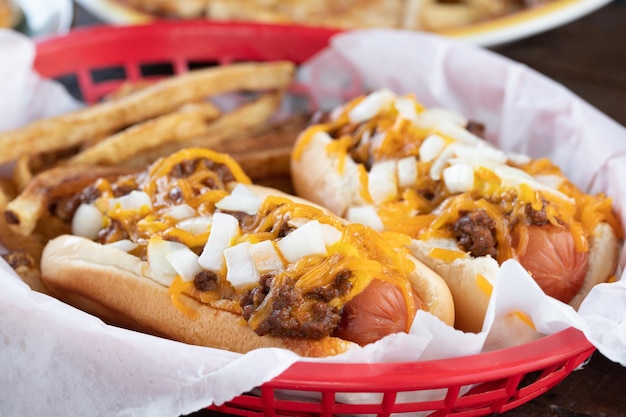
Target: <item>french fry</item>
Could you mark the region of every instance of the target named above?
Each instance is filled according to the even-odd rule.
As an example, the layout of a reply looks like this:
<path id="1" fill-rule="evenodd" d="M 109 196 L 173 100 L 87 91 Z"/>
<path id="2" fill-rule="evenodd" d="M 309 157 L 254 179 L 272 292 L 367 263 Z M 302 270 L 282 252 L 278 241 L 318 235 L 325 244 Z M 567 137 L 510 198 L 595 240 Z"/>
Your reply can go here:
<path id="1" fill-rule="evenodd" d="M 8 178 L 0 177 L 0 193 L 6 201 L 8 201 L 17 195 L 18 191 L 14 182 L 12 178 Z"/>
<path id="2" fill-rule="evenodd" d="M 35 175 L 55 165 L 60 161 L 76 153 L 80 149 L 76 146 L 69 149 L 60 149 L 53 151 L 27 156 L 20 157 L 16 162 L 13 169 L 13 181 L 18 191 L 23 190 Z"/>
<path id="3" fill-rule="evenodd" d="M 24 189 L 34 176 L 34 172 L 31 168 L 31 157 L 27 156 L 21 156 L 15 163 L 13 170 L 13 182 L 15 186 L 19 190 Z"/>
<path id="4" fill-rule="evenodd" d="M 166 143 L 152 149 L 147 149 L 124 160 L 118 161 L 118 165 L 135 168 L 142 168 L 159 158 L 170 154 L 178 150 L 182 147 L 204 147 L 218 149 L 220 145 L 237 139 L 267 124 L 272 116 L 280 106 L 283 96 L 281 92 L 265 93 L 255 100 L 225 114 L 206 125 L 206 129 L 202 134 L 183 142 L 172 142 Z"/>
<path id="5" fill-rule="evenodd" d="M 65 164 L 74 165 L 79 164 L 90 165 L 113 165 L 128 160 L 144 151 L 152 149 L 164 144 L 173 143 L 180 143 L 199 135 L 206 133 L 208 122 L 218 117 L 220 112 L 216 106 L 208 102 L 190 104 L 184 107 L 179 111 L 167 114 L 132 126 L 112 136 L 100 141 L 69 159 Z"/>
<path id="6" fill-rule="evenodd" d="M 289 176 L 289 159 L 293 145 L 299 134 L 303 131 L 310 121 L 310 115 L 297 115 L 281 121 L 266 124 L 251 132 L 247 132 L 243 137 L 233 140 L 220 143 L 212 148 L 218 151 L 228 153 L 237 161 L 253 180 L 257 181 L 280 176 Z"/>
<path id="7" fill-rule="evenodd" d="M 37 264 L 38 264 L 44 244 L 44 241 L 34 234 L 30 234 L 26 236 L 21 235 L 14 232 L 9 225 L 4 216 L 0 216 L 0 243 L 9 251 L 14 251 L 21 250 L 31 255 Z M 2 186 L 0 189 L 0 211 L 4 212 L 9 202 L 13 197 L 8 187 Z M 7 185 L 5 182 L 3 185 Z"/>
<path id="8" fill-rule="evenodd" d="M 107 101 L 122 98 L 120 97 L 126 96 L 141 90 L 153 84 L 156 81 L 148 80 L 138 80 L 140 81 L 129 82 L 131 81 L 125 82 L 122 85 L 112 92 L 104 96 L 103 100 Z"/>
<path id="9" fill-rule="evenodd" d="M 70 195 L 81 190 L 88 184 L 96 179 L 130 171 L 121 169 L 117 167 L 79 166 L 75 167 L 57 167 L 43 172 L 34 177 L 20 194 L 5 205 L 3 219 L 13 233 L 22 236 L 29 236 L 35 231 L 39 219 L 46 214 L 47 209 L 54 199 L 61 197 L 65 194 Z"/>
<path id="10" fill-rule="evenodd" d="M 0 133 L 0 145 L 5 150 L 0 156 L 0 164 L 13 161 L 12 177 L 0 179 L 0 242 L 9 252 L 1 255 L 33 290 L 47 292 L 39 279 L 39 264 L 44 246 L 49 239 L 70 231 L 71 226 L 68 220 L 80 201 L 74 196 L 95 179 L 131 172 L 184 147 L 207 147 L 232 154 L 255 180 L 289 191 L 289 153 L 298 133 L 308 124 L 308 115 L 275 123 L 274 117 L 281 107 L 286 89 L 292 79 L 295 68 L 290 62 L 277 62 L 266 64 L 239 64 L 202 70 L 153 82 L 132 85 L 107 97 L 102 103 L 68 114 L 36 122 L 19 130 Z M 252 91 L 254 99 L 223 114 L 210 100 L 221 93 L 244 93 Z"/>
<path id="11" fill-rule="evenodd" d="M 244 132 L 236 140 L 220 143 L 214 149 L 221 152 L 230 153 L 261 151 L 269 149 L 287 147 L 292 147 L 299 134 L 307 127 L 311 119 L 309 114 L 292 116 L 284 120 L 266 123 Z"/>
<path id="12" fill-rule="evenodd" d="M 141 144 L 149 142 L 156 146 L 160 140 L 166 141 L 174 139 L 179 140 L 190 137 L 197 133 L 199 128 L 193 126 L 196 119 L 198 125 L 219 116 L 220 110 L 212 103 L 205 101 L 198 103 L 186 104 L 175 112 L 131 126 L 119 133 L 112 135 L 108 133 L 100 137 L 95 137 L 67 149 L 59 149 L 34 155 L 20 157 L 15 164 L 13 172 L 13 179 L 18 190 L 24 189 L 32 177 L 46 169 L 58 165 L 70 163 L 113 165 L 125 154 L 131 156 L 142 151 Z M 105 139 L 109 141 L 106 145 L 101 144 Z M 77 156 L 82 151 L 83 155 Z M 172 139 L 169 135 L 175 135 Z"/>
<path id="13" fill-rule="evenodd" d="M 292 80 L 295 69 L 293 63 L 285 61 L 266 63 L 245 63 L 214 67 L 193 71 L 174 77 L 168 78 L 132 93 L 63 115 L 34 122 L 24 128 L 0 133 L 0 147 L 4 150 L 0 156 L 0 164 L 13 161 L 23 156 L 67 148 L 108 132 L 118 130 L 139 122 L 174 111 L 186 103 L 196 102 L 208 96 L 237 91 L 260 91 L 286 88 Z"/>
<path id="14" fill-rule="evenodd" d="M 276 147 L 263 150 L 234 153 L 230 154 L 241 166 L 245 173 L 246 171 L 252 180 L 256 181 L 272 177 L 285 176 L 289 173 L 289 164 L 291 148 L 289 145 L 284 147 Z"/>

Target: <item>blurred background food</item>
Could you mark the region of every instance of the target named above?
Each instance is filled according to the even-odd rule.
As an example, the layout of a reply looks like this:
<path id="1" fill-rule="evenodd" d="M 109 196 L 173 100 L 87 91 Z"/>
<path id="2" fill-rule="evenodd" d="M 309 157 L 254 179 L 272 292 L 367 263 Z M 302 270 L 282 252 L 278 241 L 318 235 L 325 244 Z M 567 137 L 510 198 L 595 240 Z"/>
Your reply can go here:
<path id="1" fill-rule="evenodd" d="M 13 28 L 18 25 L 22 18 L 22 14 L 20 9 L 13 0 L 0 0 L 0 28 Z"/>
<path id="2" fill-rule="evenodd" d="M 113 0 L 142 12 L 165 18 L 195 18 L 206 17 L 213 20 L 224 21 L 257 21 L 267 23 L 290 23 L 339 28 L 393 27 L 434 31 L 464 26 L 497 17 L 554 0 L 367 0 L 322 0 L 318 1 L 298 0 Z"/>
<path id="3" fill-rule="evenodd" d="M 460 39 L 482 46 L 491 47 L 508 43 L 562 26 L 607 5 L 613 0 L 321 0 L 317 1 L 309 0 L 75 0 L 76 5 L 85 9 L 100 20 L 110 24 L 126 25 L 147 23 L 157 19 L 207 19 L 211 21 L 279 24 L 337 29 L 391 28 L 426 31 Z"/>

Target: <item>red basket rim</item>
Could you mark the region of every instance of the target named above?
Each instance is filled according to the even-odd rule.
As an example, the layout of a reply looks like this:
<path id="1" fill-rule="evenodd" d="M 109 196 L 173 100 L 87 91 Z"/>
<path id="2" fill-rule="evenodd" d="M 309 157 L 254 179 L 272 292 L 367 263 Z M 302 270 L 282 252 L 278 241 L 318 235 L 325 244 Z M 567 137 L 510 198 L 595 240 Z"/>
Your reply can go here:
<path id="1" fill-rule="evenodd" d="M 400 391 L 433 388 L 433 381 L 437 381 L 437 385 L 441 387 L 456 385 L 472 384 L 476 381 L 487 381 L 500 379 L 515 374 L 524 374 L 556 364 L 595 349 L 580 330 L 573 328 L 568 328 L 554 334 L 513 347 L 471 355 L 444 359 L 388 363 L 325 363 L 313 361 L 299 361 L 271 381 L 270 385 L 282 388 L 297 386 L 301 389 L 312 388 L 340 388 L 344 390 L 351 389 L 365 391 L 372 386 L 388 386 Z M 427 374 L 429 378 L 420 380 L 419 374 Z M 332 380 L 328 380 L 328 375 L 332 375 Z"/>
<path id="2" fill-rule="evenodd" d="M 333 363 L 303 360 L 297 362 L 265 385 L 279 388 L 318 389 L 322 388 L 348 390 L 369 391 L 371 387 L 389 386 L 396 390 L 409 389 L 432 388 L 435 380 L 437 386 L 460 385 L 503 378 L 512 374 L 522 374 L 560 363 L 569 358 L 591 353 L 595 348 L 578 329 L 569 328 L 562 331 L 522 345 L 485 353 L 446 359 L 391 363 L 355 364 Z M 63 75 L 70 69 L 87 66 L 80 54 L 86 48 L 102 47 L 98 56 L 104 65 L 115 54 L 119 54 L 119 39 L 131 39 L 140 43 L 147 38 L 153 41 L 166 40 L 171 36 L 196 37 L 239 37 L 257 40 L 261 37 L 270 41 L 281 39 L 297 47 L 282 55 L 277 50 L 275 56 L 302 63 L 325 47 L 337 30 L 320 28 L 284 25 L 271 25 L 255 23 L 220 23 L 203 20 L 183 21 L 160 21 L 132 26 L 96 26 L 76 29 L 64 36 L 41 39 L 37 42 L 37 53 L 34 66 L 43 76 L 54 78 Z M 156 57 L 155 51 L 147 50 L 126 59 L 150 59 Z M 427 374 L 428 378 L 418 378 L 421 373 Z M 57 59 L 62 52 L 65 59 Z"/>

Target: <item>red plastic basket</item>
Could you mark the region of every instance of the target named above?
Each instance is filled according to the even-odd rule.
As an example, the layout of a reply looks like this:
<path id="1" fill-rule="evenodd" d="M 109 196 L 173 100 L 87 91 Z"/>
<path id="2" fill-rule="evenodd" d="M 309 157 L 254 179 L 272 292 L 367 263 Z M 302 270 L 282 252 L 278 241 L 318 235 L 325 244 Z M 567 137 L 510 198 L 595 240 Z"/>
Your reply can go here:
<path id="1" fill-rule="evenodd" d="M 210 405 L 213 410 L 245 416 L 274 416 L 360 414 L 387 416 L 393 413 L 421 412 L 434 416 L 481 416 L 496 412 L 505 412 L 544 393 L 562 380 L 593 353 L 594 348 L 579 330 L 567 329 L 556 334 L 519 346 L 492 352 L 451 359 L 384 364 L 334 364 L 298 362 L 282 374 L 252 392 L 244 394 L 220 406 Z M 77 30 L 63 37 L 39 41 L 35 67 L 43 76 L 65 81 L 86 102 L 92 104 L 127 80 L 135 81 L 155 76 L 154 66 L 174 74 L 185 72 L 197 64 L 221 65 L 238 61 L 264 61 L 282 59 L 302 63 L 326 46 L 334 31 L 325 29 L 254 24 L 222 24 L 203 21 L 159 22 L 147 25 L 126 27 L 97 27 Z M 406 401 L 408 393 L 438 390 L 440 400 Z M 344 401 L 347 395 L 352 401 Z"/>

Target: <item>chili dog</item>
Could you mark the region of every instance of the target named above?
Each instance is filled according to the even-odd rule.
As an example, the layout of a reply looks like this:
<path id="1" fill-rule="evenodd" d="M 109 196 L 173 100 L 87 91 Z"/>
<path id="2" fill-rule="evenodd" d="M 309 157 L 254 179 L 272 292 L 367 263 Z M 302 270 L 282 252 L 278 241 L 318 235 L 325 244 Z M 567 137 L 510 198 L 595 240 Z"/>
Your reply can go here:
<path id="1" fill-rule="evenodd" d="M 243 353 L 259 347 L 283 347 L 305 356 L 326 356 L 340 353 L 358 345 L 366 345 L 392 333 L 409 331 L 417 309 L 426 310 L 450 325 L 454 322 L 453 302 L 445 282 L 435 273 L 408 254 L 406 237 L 394 233 L 380 234 L 363 225 L 347 223 L 324 209 L 275 190 L 254 185 L 231 157 L 205 149 L 194 148 L 183 150 L 155 162 L 147 170 L 110 179 L 99 179 L 76 195 L 67 197 L 76 206 L 71 219 L 72 233 L 52 239 L 44 249 L 41 266 L 42 281 L 57 297 L 110 322 L 189 343 L 214 347 Z"/>
<path id="2" fill-rule="evenodd" d="M 325 206 L 337 215 L 380 229 L 406 233 L 412 237 L 411 250 L 413 255 L 441 275 L 450 287 L 455 303 L 457 328 L 467 331 L 480 331 L 499 265 L 507 259 L 517 259 L 528 271 L 545 293 L 577 308 L 585 296 L 596 283 L 607 281 L 615 272 L 619 248 L 620 226 L 612 212 L 611 200 L 602 195 L 587 195 L 570 182 L 556 166 L 547 159 L 535 159 L 497 149 L 482 138 L 483 127 L 450 110 L 424 107 L 411 96 L 400 97 L 387 90 L 380 90 L 345 104 L 301 133 L 292 152 L 291 164 L 292 180 L 297 195 Z"/>

